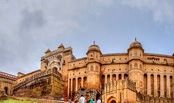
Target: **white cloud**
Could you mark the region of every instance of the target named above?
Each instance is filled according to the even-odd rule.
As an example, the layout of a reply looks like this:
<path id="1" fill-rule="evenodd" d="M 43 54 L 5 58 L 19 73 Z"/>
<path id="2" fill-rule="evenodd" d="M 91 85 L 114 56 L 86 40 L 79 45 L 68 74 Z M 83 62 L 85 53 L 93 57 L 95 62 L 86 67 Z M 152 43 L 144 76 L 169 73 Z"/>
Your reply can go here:
<path id="1" fill-rule="evenodd" d="M 6 69 L 10 69 L 12 73 L 16 73 L 19 71 L 24 72 L 28 72 L 39 68 L 40 64 L 40 58 L 43 54 L 45 49 L 51 44 L 61 40 L 63 38 L 67 38 L 72 35 L 71 31 L 81 28 L 80 22 L 85 18 L 87 14 L 91 13 L 96 14 L 96 8 L 101 6 L 110 5 L 112 0 L 105 1 L 103 0 L 95 0 L 97 1 L 89 0 L 68 0 L 70 1 L 62 0 L 0 0 L 0 48 L 1 52 L 0 57 L 0 67 L 2 71 L 6 71 Z M 58 45 L 60 44 L 55 44 Z"/>
<path id="2" fill-rule="evenodd" d="M 171 0 L 123 0 L 122 3 L 122 4 L 127 5 L 133 8 L 137 8 L 144 11 L 150 11 L 152 13 L 153 19 L 156 22 L 169 22 L 167 23 L 172 22 L 174 21 L 174 11 L 173 13 L 174 9 L 174 2 Z"/>

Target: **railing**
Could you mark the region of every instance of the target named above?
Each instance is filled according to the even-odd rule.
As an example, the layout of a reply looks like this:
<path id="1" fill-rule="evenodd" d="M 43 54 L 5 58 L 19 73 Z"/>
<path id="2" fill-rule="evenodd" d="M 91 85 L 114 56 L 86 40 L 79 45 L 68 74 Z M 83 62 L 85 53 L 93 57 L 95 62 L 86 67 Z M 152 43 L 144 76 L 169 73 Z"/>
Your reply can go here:
<path id="1" fill-rule="evenodd" d="M 17 77 L 13 75 L 2 72 L 0 72 L 0 77 L 6 79 L 13 81 L 15 81 Z"/>

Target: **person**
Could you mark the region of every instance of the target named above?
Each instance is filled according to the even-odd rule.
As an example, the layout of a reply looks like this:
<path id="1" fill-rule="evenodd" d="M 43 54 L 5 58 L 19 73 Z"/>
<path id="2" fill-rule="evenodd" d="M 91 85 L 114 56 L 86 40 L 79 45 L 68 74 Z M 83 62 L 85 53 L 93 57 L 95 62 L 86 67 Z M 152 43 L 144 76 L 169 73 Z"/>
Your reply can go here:
<path id="1" fill-rule="evenodd" d="M 79 99 L 79 103 L 85 103 L 85 99 L 82 94 L 81 97 Z"/>
<path id="2" fill-rule="evenodd" d="M 94 99 L 91 99 L 89 103 L 95 103 Z"/>
<path id="3" fill-rule="evenodd" d="M 98 97 L 97 103 L 101 103 L 100 97 L 99 99 Z"/>

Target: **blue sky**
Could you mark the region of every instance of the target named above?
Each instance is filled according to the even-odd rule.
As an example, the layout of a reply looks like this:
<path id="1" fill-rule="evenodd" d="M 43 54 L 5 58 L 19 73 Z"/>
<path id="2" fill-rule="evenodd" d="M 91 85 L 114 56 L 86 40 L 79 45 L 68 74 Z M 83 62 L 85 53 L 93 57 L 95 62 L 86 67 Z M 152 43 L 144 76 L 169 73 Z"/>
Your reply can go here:
<path id="1" fill-rule="evenodd" d="M 76 57 L 79 58 L 86 56 L 86 52 L 89 46 L 95 41 L 97 45 L 99 45 L 101 49 L 103 54 L 110 53 L 114 53 L 127 52 L 127 48 L 129 47 L 130 43 L 134 41 L 135 37 L 141 42 L 146 52 L 151 53 L 156 53 L 161 54 L 172 55 L 174 52 L 173 43 L 174 45 L 173 37 L 174 39 L 174 1 L 170 0 L 14 0 L 0 0 L 0 51 L 1 49 L 0 58 L 0 71 L 7 72 L 15 75 L 19 72 L 27 73 L 40 68 L 40 59 L 42 55 L 43 57 L 45 50 L 49 48 L 54 51 L 62 42 L 66 47 L 70 46 L 73 48 L 73 52 Z"/>

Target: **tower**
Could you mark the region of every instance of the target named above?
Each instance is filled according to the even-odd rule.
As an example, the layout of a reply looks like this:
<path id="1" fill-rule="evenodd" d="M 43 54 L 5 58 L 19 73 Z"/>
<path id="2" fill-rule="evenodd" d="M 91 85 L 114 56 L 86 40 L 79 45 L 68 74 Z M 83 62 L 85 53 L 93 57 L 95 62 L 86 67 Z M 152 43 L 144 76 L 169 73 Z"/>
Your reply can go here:
<path id="1" fill-rule="evenodd" d="M 143 92 L 143 85 L 144 87 L 143 82 L 143 74 L 144 74 L 142 70 L 143 66 L 143 60 L 142 62 L 144 50 L 140 42 L 138 42 L 135 38 L 135 41 L 131 43 L 129 49 L 128 47 L 129 61 L 129 79 L 134 80 L 132 81 L 136 82 L 136 87 L 137 91 L 142 92 Z"/>
<path id="2" fill-rule="evenodd" d="M 102 52 L 101 54 L 100 48 L 99 46 L 95 44 L 95 41 L 94 44 L 89 47 L 87 53 L 86 52 L 87 58 L 87 72 L 88 70 L 87 75 L 87 82 L 88 84 L 87 89 L 95 89 L 100 90 L 100 59 Z"/>

